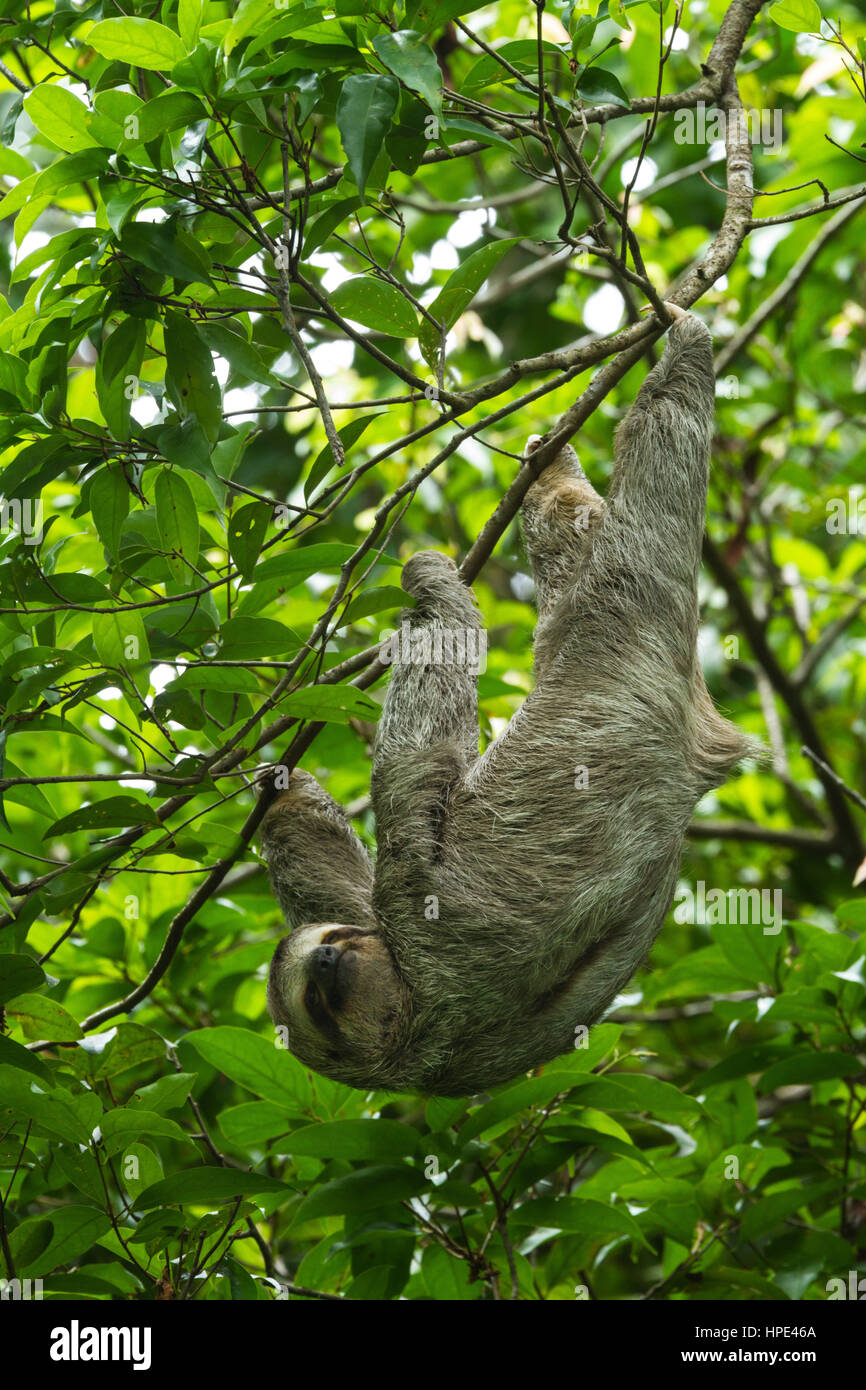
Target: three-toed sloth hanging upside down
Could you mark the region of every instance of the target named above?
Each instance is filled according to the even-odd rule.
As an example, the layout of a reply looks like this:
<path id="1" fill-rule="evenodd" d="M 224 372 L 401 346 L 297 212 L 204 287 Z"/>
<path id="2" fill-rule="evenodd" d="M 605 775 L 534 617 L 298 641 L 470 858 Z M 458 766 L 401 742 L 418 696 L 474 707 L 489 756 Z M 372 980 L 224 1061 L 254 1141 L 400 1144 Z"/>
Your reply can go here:
<path id="1" fill-rule="evenodd" d="M 664 352 L 617 432 L 613 475 L 607 504 L 596 494 L 568 445 L 529 488 L 523 506 L 524 530 L 536 584 L 535 688 L 500 736 L 479 757 L 476 680 L 471 641 L 452 663 L 397 663 L 386 695 L 374 753 L 372 792 L 379 849 L 374 865 L 337 804 L 308 773 L 295 773 L 262 822 L 271 882 L 293 932 L 279 943 L 270 970 L 267 1006 L 275 1023 L 288 1027 L 288 1047 L 312 1069 L 354 1086 L 465 1096 L 501 1083 L 572 1048 L 585 1027 L 599 1018 L 645 957 L 672 900 L 686 828 L 695 805 L 750 749 L 749 741 L 712 706 L 697 660 L 697 587 L 713 423 L 714 381 L 710 333 L 696 317 L 670 305 L 675 320 Z M 412 631 L 478 632 L 480 617 L 450 558 L 426 550 L 406 562 L 402 583 L 418 604 L 404 615 Z"/>

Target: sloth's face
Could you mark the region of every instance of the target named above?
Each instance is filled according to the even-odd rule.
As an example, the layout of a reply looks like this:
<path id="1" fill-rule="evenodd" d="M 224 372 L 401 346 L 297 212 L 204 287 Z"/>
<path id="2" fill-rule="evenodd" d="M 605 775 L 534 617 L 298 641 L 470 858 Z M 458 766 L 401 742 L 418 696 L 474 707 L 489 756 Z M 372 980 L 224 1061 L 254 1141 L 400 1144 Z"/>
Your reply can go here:
<path id="1" fill-rule="evenodd" d="M 274 1023 L 288 1028 L 288 1049 L 314 1071 L 357 1087 L 374 1087 L 382 1083 L 374 1079 L 397 1035 L 405 1010 L 405 993 L 381 936 L 374 931 L 348 925 L 315 923 L 302 926 L 280 941 L 273 956 L 268 979 L 267 1006 Z"/>

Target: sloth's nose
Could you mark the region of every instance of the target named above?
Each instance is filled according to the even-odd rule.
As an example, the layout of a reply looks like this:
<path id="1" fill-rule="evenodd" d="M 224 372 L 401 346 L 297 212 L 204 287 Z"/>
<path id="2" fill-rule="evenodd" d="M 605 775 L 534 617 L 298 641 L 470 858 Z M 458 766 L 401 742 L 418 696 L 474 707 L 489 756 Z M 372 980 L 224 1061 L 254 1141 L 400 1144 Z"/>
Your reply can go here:
<path id="1" fill-rule="evenodd" d="M 311 973 L 314 980 L 325 987 L 332 981 L 339 957 L 338 949 L 331 945 L 320 945 L 313 950 L 311 957 Z"/>

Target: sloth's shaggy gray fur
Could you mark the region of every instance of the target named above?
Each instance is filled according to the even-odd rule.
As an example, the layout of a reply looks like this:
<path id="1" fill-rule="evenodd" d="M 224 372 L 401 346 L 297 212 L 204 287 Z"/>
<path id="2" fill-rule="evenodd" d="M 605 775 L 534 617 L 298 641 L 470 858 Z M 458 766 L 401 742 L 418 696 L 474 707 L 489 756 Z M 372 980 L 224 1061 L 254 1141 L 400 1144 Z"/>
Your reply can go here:
<path id="1" fill-rule="evenodd" d="M 399 664 L 394 668 L 378 731 L 371 782 L 379 852 L 374 866 L 339 808 L 308 773 L 294 774 L 289 791 L 267 813 L 263 835 L 273 886 L 294 933 L 277 950 L 269 979 L 269 1007 L 275 1022 L 288 1026 L 290 1048 L 310 1067 L 353 1085 L 463 1095 L 486 1089 L 571 1049 L 577 1027 L 597 1021 L 646 955 L 671 902 L 687 823 L 697 803 L 752 747 L 712 706 L 697 660 L 697 584 L 713 423 L 714 383 L 710 335 L 698 318 L 678 312 L 662 359 L 647 377 L 616 437 L 614 471 L 607 504 L 596 494 L 568 446 L 532 485 L 523 504 L 523 526 L 537 587 L 536 686 L 502 734 L 478 757 L 476 679 L 467 664 Z M 418 605 L 403 615 L 413 629 L 471 629 L 481 624 L 474 600 L 446 555 L 426 550 L 405 564 L 402 583 Z"/>

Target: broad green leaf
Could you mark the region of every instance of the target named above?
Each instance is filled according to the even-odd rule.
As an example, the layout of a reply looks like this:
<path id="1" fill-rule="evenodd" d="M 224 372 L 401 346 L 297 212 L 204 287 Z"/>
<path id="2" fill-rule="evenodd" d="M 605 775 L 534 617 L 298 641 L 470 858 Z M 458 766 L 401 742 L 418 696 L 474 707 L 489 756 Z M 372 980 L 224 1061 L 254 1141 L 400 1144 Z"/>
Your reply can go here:
<path id="1" fill-rule="evenodd" d="M 754 1240 L 808 1206 L 812 1208 L 814 1217 L 823 1211 L 826 1198 L 838 1197 L 838 1185 L 831 1179 L 820 1183 L 806 1184 L 799 1182 L 778 1192 L 760 1196 L 746 1209 L 741 1225 L 743 1239 Z"/>
<path id="2" fill-rule="evenodd" d="M 410 89 L 423 97 L 437 116 L 441 115 L 442 101 L 442 74 L 433 50 L 424 40 L 421 35 L 411 30 L 380 34 L 372 39 L 372 46 L 384 65 Z"/>
<path id="3" fill-rule="evenodd" d="M 309 227 L 306 234 L 302 253 L 304 258 L 308 257 L 320 247 L 344 220 L 363 205 L 362 198 L 355 196 L 341 199 L 325 209 Z"/>
<path id="4" fill-rule="evenodd" d="M 297 1156 L 308 1155 L 321 1158 L 362 1159 L 378 1159 L 382 1160 L 411 1157 L 418 1152 L 421 1142 L 418 1132 L 411 1126 L 380 1117 L 376 1119 L 350 1119 L 312 1125 L 295 1130 L 280 1139 L 280 1151 Z"/>
<path id="5" fill-rule="evenodd" d="M 193 567 L 198 565 L 200 535 L 197 509 L 191 490 L 180 472 L 174 468 L 161 470 L 157 475 L 154 491 L 157 520 L 161 542 L 166 554 L 166 560 L 173 577 L 188 586 L 200 580 Z"/>
<path id="6" fill-rule="evenodd" d="M 821 30 L 822 13 L 817 0 L 778 0 L 769 7 L 768 14 L 779 26 L 789 31 L 818 34 Z"/>
<path id="7" fill-rule="evenodd" d="M 340 315 L 374 329 L 397 337 L 415 337 L 418 330 L 418 321 L 415 309 L 396 287 L 385 281 L 372 277 L 362 276 L 343 282 L 331 295 L 331 304 Z"/>
<path id="8" fill-rule="evenodd" d="M 309 500 L 318 486 L 327 476 L 335 464 L 332 448 L 328 443 L 320 452 L 313 462 L 304 484 L 304 492 L 305 500 Z M 349 422 L 338 430 L 338 435 L 343 445 L 346 455 L 372 422 L 380 417 L 366 414 Z"/>
<path id="9" fill-rule="evenodd" d="M 271 516 L 269 508 L 261 502 L 253 501 L 242 506 L 233 512 L 228 523 L 228 545 L 231 558 L 245 580 L 249 579 L 254 571 Z"/>
<path id="10" fill-rule="evenodd" d="M 7 1013 L 18 1021 L 26 1037 L 30 1040 L 47 1039 L 59 1041 L 69 1041 L 83 1036 L 80 1026 L 73 1016 L 59 1003 L 43 995 L 35 993 L 24 993 L 17 996 L 7 1004 Z"/>
<path id="11" fill-rule="evenodd" d="M 44 983 L 45 977 L 41 967 L 30 955 L 7 953 L 2 953 L 0 957 L 0 1005 L 20 994 L 37 988 Z"/>
<path id="12" fill-rule="evenodd" d="M 116 559 L 118 554 L 123 523 L 129 513 L 131 496 L 127 482 L 120 467 L 107 465 L 96 474 L 91 483 L 89 499 L 93 520 L 100 538 L 109 554 Z"/>
<path id="13" fill-rule="evenodd" d="M 582 1198 L 578 1195 L 534 1198 L 515 1208 L 511 1214 L 511 1219 L 515 1224 L 549 1228 L 594 1239 L 607 1241 L 617 1236 L 626 1235 L 637 1241 L 647 1249 L 651 1249 L 637 1222 L 623 1207 L 607 1205 L 588 1198 Z"/>
<path id="14" fill-rule="evenodd" d="M 164 1076 L 154 1083 L 138 1088 L 128 1103 L 127 1108 L 132 1113 L 140 1103 L 142 1109 L 162 1114 L 167 1111 L 183 1107 L 191 1090 L 196 1078 L 193 1073 L 178 1073 Z"/>
<path id="15" fill-rule="evenodd" d="M 211 354 L 191 320 L 174 311 L 167 311 L 165 319 L 166 371 L 166 388 L 182 419 L 194 414 L 211 445 L 217 441 L 222 422 L 221 392 L 214 370 Z"/>
<path id="16" fill-rule="evenodd" d="M 289 1130 L 290 1120 L 284 1107 L 268 1101 L 242 1103 L 221 1112 L 218 1117 L 219 1126 L 229 1143 L 245 1148 L 263 1143 Z"/>
<path id="17" fill-rule="evenodd" d="M 399 99 L 399 84 L 392 75 L 352 74 L 343 81 L 337 106 L 336 118 L 342 144 L 359 192 L 363 197 L 368 177 L 386 136 Z"/>
<path id="18" fill-rule="evenodd" d="M 162 1179 L 140 1193 L 134 1204 L 137 1210 L 146 1210 L 165 1205 L 214 1205 L 240 1197 L 284 1193 L 288 1198 L 294 1190 L 287 1184 L 267 1175 L 252 1173 L 221 1167 L 200 1167 Z"/>
<path id="19" fill-rule="evenodd" d="M 43 1088 L 47 1089 L 54 1085 L 53 1078 L 47 1068 L 40 1060 L 38 1056 L 7 1036 L 0 1034 L 0 1066 L 12 1067 L 29 1073 L 38 1079 Z"/>
<path id="20" fill-rule="evenodd" d="M 161 1180 L 163 1176 L 163 1165 L 156 1153 L 144 1143 L 136 1142 L 129 1145 L 123 1152 L 117 1164 L 119 1179 L 128 1195 L 135 1199 L 147 1188 Z"/>
<path id="21" fill-rule="evenodd" d="M 13 1118 L 19 1127 L 29 1119 L 62 1139 L 87 1145 L 101 1117 L 102 1107 L 98 1097 L 92 1091 L 80 1091 L 74 1094 L 59 1085 L 48 1091 L 35 1078 L 16 1068 L 2 1064 L 0 1068 L 0 1112 L 8 1106 L 6 1116 L 1 1115 L 4 1130 Z"/>
<path id="22" fill-rule="evenodd" d="M 263 1098 L 286 1106 L 286 1115 L 293 1115 L 309 1103 L 310 1087 L 306 1071 L 291 1054 L 271 1041 L 248 1030 L 230 1026 L 203 1029 L 189 1034 L 184 1041 L 196 1049 L 205 1060 L 236 1082 Z"/>
<path id="23" fill-rule="evenodd" d="M 113 1077 L 141 1064 L 165 1056 L 165 1043 L 159 1034 L 148 1028 L 132 1023 L 121 1023 L 109 1030 L 107 1043 L 100 1056 L 94 1073 L 97 1079 Z"/>
<path id="24" fill-rule="evenodd" d="M 69 1205 L 54 1209 L 51 1214 L 52 1238 L 46 1249 L 32 1261 L 28 1270 L 29 1277 L 40 1277 L 48 1274 L 59 1266 L 77 1260 L 83 1253 L 91 1248 L 110 1227 L 111 1223 L 109 1216 L 93 1206 Z"/>
<path id="25" fill-rule="evenodd" d="M 176 1122 L 162 1115 L 136 1107 L 131 1110 L 117 1108 L 108 1112 L 99 1123 L 107 1154 L 113 1155 L 126 1146 L 133 1136 L 150 1136 L 182 1142 L 191 1142 L 190 1137 Z"/>
<path id="26" fill-rule="evenodd" d="M 629 109 L 631 104 L 629 96 L 615 75 L 607 70 L 591 66 L 580 71 L 576 80 L 578 92 L 586 105 L 595 105 L 610 103 Z"/>
<path id="27" fill-rule="evenodd" d="M 211 283 L 211 260 L 208 254 L 189 233 L 174 224 L 146 222 L 133 222 L 124 224 L 120 237 L 120 249 L 132 259 L 165 276 L 171 276 L 180 281 Z M 171 321 L 189 322 L 180 315 L 171 314 Z"/>
<path id="28" fill-rule="evenodd" d="M 437 297 L 428 307 L 429 314 L 444 325 L 446 330 L 452 326 L 467 308 L 493 270 L 508 250 L 518 243 L 518 238 L 509 238 L 485 246 L 470 254 L 462 264 L 451 274 Z M 440 336 L 426 317 L 420 323 L 419 342 L 426 360 L 433 366 L 438 361 Z"/>
<path id="29" fill-rule="evenodd" d="M 149 663 L 150 655 L 143 621 L 138 610 L 130 608 L 106 612 L 93 615 L 92 624 L 93 640 L 100 659 L 107 668 L 136 668 L 145 666 Z"/>
<path id="30" fill-rule="evenodd" d="M 65 88 L 52 84 L 42 83 L 27 94 L 24 100 L 24 109 L 36 128 L 58 147 L 73 154 L 88 147 L 98 146 L 100 142 L 94 138 L 89 129 L 89 111 L 82 101 Z"/>
<path id="31" fill-rule="evenodd" d="M 276 656 L 284 657 L 296 644 L 294 634 L 281 623 L 271 619 L 239 617 L 227 620 L 220 628 L 221 658 L 235 660 L 249 658 Z"/>
<path id="32" fill-rule="evenodd" d="M 197 43 L 206 0 L 178 0 L 178 27 L 184 44 L 188 51 L 192 50 Z"/>
<path id="33" fill-rule="evenodd" d="M 292 549 L 273 555 L 256 566 L 254 577 L 256 582 L 268 579 L 285 579 L 295 585 L 322 570 L 337 570 L 354 554 L 354 547 L 340 542 L 327 542 Z"/>
<path id="34" fill-rule="evenodd" d="M 167 71 L 185 57 L 186 50 L 179 36 L 166 26 L 145 18 L 125 17 L 106 19 L 94 25 L 87 33 L 86 42 L 103 57 L 134 67 Z"/>
<path id="35" fill-rule="evenodd" d="M 348 723 L 350 717 L 371 721 L 377 720 L 382 708 L 363 692 L 349 685 L 321 685 L 311 686 L 291 692 L 282 699 L 280 706 L 281 713 L 325 722 Z"/>
<path id="36" fill-rule="evenodd" d="M 136 143 L 147 144 L 166 133 L 204 119 L 207 113 L 200 99 L 193 94 L 175 87 L 159 94 L 141 106 L 135 113 L 136 134 L 134 138 Z M 189 256 L 198 266 L 200 272 L 190 276 L 181 272 L 178 278 L 202 279 L 201 270 L 205 265 L 209 273 L 210 263 L 199 246 L 200 259 L 196 262 L 188 243 L 184 242 L 176 254 Z M 156 227 L 163 224 L 137 224 L 138 225 Z M 167 267 L 154 266 L 156 270 L 163 269 L 170 274 Z M 139 256 L 143 263 L 149 263 Z"/>
<path id="37" fill-rule="evenodd" d="M 394 1165 L 372 1165 L 325 1183 L 314 1190 L 302 1203 L 295 1214 L 294 1226 L 319 1217 L 368 1212 L 394 1205 L 419 1195 L 428 1185 L 422 1166 Z"/>
<path id="38" fill-rule="evenodd" d="M 157 825 L 161 823 L 152 804 L 142 797 L 126 794 L 101 799 L 70 813 L 54 823 L 44 834 L 46 838 L 75 831 L 83 828 L 100 830 L 126 827 L 136 825 Z"/>
<path id="39" fill-rule="evenodd" d="M 821 1081 L 858 1075 L 862 1068 L 857 1058 L 840 1052 L 803 1050 L 778 1061 L 765 1072 L 758 1083 L 758 1091 L 767 1092 L 781 1086 L 817 1083 Z"/>

